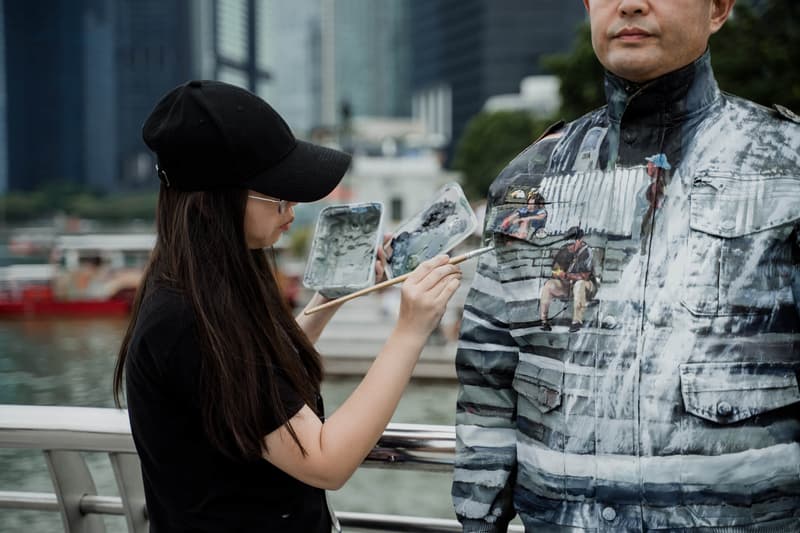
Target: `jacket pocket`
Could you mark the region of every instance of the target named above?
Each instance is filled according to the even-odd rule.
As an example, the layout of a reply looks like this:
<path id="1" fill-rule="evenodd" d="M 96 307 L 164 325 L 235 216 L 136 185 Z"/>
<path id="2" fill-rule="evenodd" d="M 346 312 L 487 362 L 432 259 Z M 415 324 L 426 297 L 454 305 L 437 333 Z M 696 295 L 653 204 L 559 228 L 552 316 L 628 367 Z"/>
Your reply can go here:
<path id="1" fill-rule="evenodd" d="M 543 413 L 547 413 L 559 407 L 562 402 L 564 375 L 563 363 L 545 357 L 520 354 L 520 360 L 517 366 L 513 380 L 512 386 L 517 392 L 529 401 Z"/>
<path id="2" fill-rule="evenodd" d="M 788 406 L 800 401 L 800 393 L 796 371 L 797 364 L 787 363 L 761 363 L 741 362 L 739 363 L 688 363 L 680 365 L 680 380 L 682 397 L 686 411 L 698 417 L 720 424 L 732 424 L 766 412 Z"/>
<path id="3" fill-rule="evenodd" d="M 690 312 L 698 316 L 718 316 L 769 313 L 782 303 L 791 303 L 792 251 L 790 237 L 800 218 L 800 176 L 717 173 L 705 172 L 695 176 L 691 193 L 687 258 L 681 302 Z"/>

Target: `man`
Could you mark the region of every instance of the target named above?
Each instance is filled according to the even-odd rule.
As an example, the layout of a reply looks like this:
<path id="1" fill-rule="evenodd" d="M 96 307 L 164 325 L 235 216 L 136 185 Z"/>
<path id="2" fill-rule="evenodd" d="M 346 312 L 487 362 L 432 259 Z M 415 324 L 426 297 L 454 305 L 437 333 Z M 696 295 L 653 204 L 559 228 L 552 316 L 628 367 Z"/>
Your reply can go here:
<path id="1" fill-rule="evenodd" d="M 604 68 L 607 105 L 569 124 L 556 126 L 508 165 L 490 187 L 486 234 L 496 248 L 482 257 L 465 307 L 456 366 L 461 384 L 458 402 L 456 463 L 452 493 L 456 512 L 466 531 L 504 531 L 514 514 L 533 532 L 800 532 L 800 309 L 800 128 L 797 117 L 784 108 L 768 109 L 719 91 L 711 69 L 707 41 L 729 17 L 734 0 L 583 0 L 591 21 L 593 47 Z M 576 225 L 593 251 L 595 273 L 602 282 L 578 332 L 544 328 L 536 307 L 551 276 L 552 259 Z M 548 199 L 547 234 L 522 238 L 506 233 L 498 222 L 519 206 L 508 193 L 537 189 Z"/>
<path id="2" fill-rule="evenodd" d="M 574 236 L 574 241 L 563 246 L 557 253 L 553 260 L 552 279 L 548 280 L 542 288 L 540 298 L 540 306 L 541 330 L 546 331 L 553 331 L 549 318 L 549 311 L 553 298 L 572 298 L 573 302 L 572 320 L 568 332 L 573 333 L 581 330 L 587 300 L 592 298 L 596 292 L 597 281 L 594 276 L 593 254 L 591 248 L 583 239 L 584 233 L 582 229 L 577 228 L 573 230 Z"/>
<path id="3" fill-rule="evenodd" d="M 537 191 L 531 191 L 527 196 L 527 204 L 523 207 L 519 208 L 503 219 L 501 226 L 505 230 L 512 234 L 521 238 L 526 238 L 530 232 L 536 232 L 542 229 L 546 225 L 547 217 L 547 211 L 545 207 L 545 201 Z"/>

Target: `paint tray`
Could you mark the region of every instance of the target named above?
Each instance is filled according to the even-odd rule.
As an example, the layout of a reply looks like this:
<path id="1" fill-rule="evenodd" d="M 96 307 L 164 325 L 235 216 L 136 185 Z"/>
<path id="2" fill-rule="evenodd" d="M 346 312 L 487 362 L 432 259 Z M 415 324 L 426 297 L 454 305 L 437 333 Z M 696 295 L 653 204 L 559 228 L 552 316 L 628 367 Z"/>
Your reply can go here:
<path id="1" fill-rule="evenodd" d="M 318 291 L 327 298 L 337 298 L 375 284 L 375 265 L 378 247 L 383 243 L 382 222 L 383 205 L 377 202 L 327 206 L 319 214 L 303 280 L 304 287 Z"/>
<path id="2" fill-rule="evenodd" d="M 473 233 L 479 223 L 461 188 L 457 183 L 451 183 L 444 186 L 437 194 L 423 209 L 400 225 L 392 236 L 392 240 L 385 249 L 387 257 L 387 276 L 397 277 L 413 270 L 420 263 L 437 255 L 450 252 L 453 248 Z"/>

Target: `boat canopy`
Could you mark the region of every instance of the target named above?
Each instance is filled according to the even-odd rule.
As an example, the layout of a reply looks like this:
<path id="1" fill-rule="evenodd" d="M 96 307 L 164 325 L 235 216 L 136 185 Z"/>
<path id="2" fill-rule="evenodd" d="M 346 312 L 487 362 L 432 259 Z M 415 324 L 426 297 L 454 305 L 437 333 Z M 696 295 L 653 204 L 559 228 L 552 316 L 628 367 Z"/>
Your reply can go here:
<path id="1" fill-rule="evenodd" d="M 68 271 L 78 268 L 81 258 L 98 257 L 109 263 L 112 268 L 142 267 L 157 241 L 155 234 L 148 233 L 146 234 L 98 234 L 76 235 L 63 235 L 58 237 L 55 243 L 52 256 L 55 261 L 61 260 Z"/>

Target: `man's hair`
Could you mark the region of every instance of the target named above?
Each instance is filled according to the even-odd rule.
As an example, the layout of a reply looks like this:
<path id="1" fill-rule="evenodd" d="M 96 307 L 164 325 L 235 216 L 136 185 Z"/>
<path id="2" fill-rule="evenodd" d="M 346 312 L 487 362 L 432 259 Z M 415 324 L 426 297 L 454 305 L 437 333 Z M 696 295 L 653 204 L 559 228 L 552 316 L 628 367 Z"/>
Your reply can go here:
<path id="1" fill-rule="evenodd" d="M 573 226 L 567 231 L 567 235 L 577 241 L 583 239 L 585 234 L 583 229 L 578 226 Z"/>

